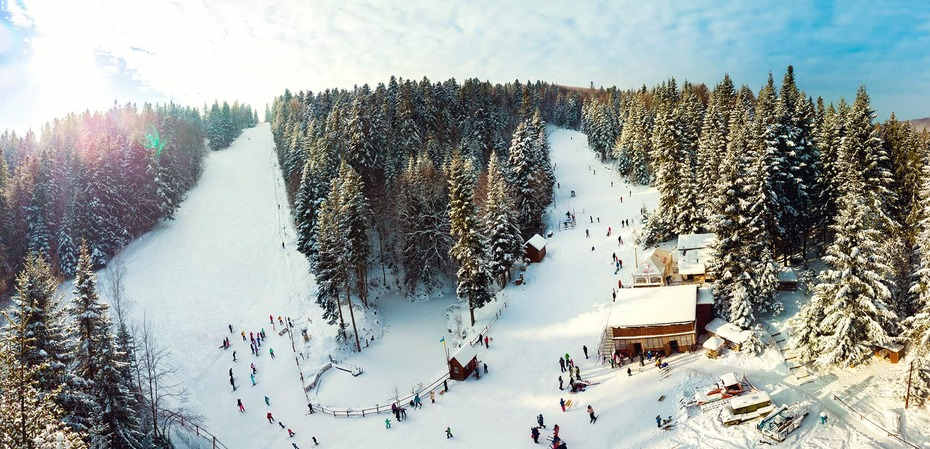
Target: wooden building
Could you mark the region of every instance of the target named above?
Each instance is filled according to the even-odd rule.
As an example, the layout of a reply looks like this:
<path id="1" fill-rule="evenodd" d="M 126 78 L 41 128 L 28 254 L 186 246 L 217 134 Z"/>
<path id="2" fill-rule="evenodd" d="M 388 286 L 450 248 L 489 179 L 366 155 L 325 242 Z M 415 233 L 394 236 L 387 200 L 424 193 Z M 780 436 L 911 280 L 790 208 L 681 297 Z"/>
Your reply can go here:
<path id="1" fill-rule="evenodd" d="M 798 277 L 797 273 L 794 269 L 790 268 L 784 268 L 778 272 L 777 276 L 778 282 L 778 289 L 782 291 L 793 291 L 797 290 L 798 284 Z"/>
<path id="2" fill-rule="evenodd" d="M 718 318 L 714 318 L 705 326 L 705 330 L 712 335 L 722 338 L 726 342 L 728 347 L 735 350 L 740 350 L 741 346 L 748 341 L 752 336 L 752 331 L 748 330 L 744 330 L 733 324 Z"/>
<path id="3" fill-rule="evenodd" d="M 526 242 L 524 246 L 525 248 L 525 255 L 531 262 L 538 263 L 542 261 L 546 253 L 546 241 L 540 234 L 536 234 Z"/>
<path id="4" fill-rule="evenodd" d="M 671 275 L 677 271 L 672 253 L 662 248 L 653 248 L 646 252 L 641 260 L 637 260 L 635 269 L 633 275 L 633 287 L 657 287 L 667 285 Z"/>
<path id="5" fill-rule="evenodd" d="M 457 353 L 450 358 L 448 362 L 449 366 L 449 377 L 454 380 L 463 381 L 469 377 L 477 367 L 477 348 L 470 344 L 466 343 Z"/>
<path id="6" fill-rule="evenodd" d="M 890 343 L 885 345 L 880 345 L 875 347 L 874 356 L 878 358 L 886 359 L 891 363 L 898 363 L 901 357 L 903 356 L 905 347 L 903 344 L 895 343 Z"/>
<path id="7" fill-rule="evenodd" d="M 624 289 L 619 292 L 616 302 L 611 308 L 601 345 L 601 355 L 617 353 L 630 357 L 647 351 L 660 352 L 667 354 L 684 351 L 694 351 L 697 346 L 696 307 L 697 305 L 697 285 L 682 285 L 647 289 Z"/>
<path id="8" fill-rule="evenodd" d="M 713 273 L 708 269 L 711 263 L 713 248 L 714 243 L 716 239 L 716 235 L 712 233 L 705 233 L 701 234 L 683 234 L 679 235 L 677 245 L 677 259 L 678 273 L 681 277 L 682 282 L 702 282 L 714 279 Z"/>

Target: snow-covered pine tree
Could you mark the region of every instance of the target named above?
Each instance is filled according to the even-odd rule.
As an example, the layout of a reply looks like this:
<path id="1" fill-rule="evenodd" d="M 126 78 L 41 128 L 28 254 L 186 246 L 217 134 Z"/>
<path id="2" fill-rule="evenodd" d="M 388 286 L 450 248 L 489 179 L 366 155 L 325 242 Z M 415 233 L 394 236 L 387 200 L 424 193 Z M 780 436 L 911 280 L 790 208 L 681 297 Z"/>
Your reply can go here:
<path id="1" fill-rule="evenodd" d="M 475 178 L 470 160 L 462 157 L 457 151 L 453 155 L 448 167 L 450 233 L 455 241 L 449 253 L 459 267 L 457 271 L 457 296 L 468 303 L 471 325 L 475 323 L 474 310 L 483 306 L 493 298 L 488 288 L 491 278 L 486 266 L 484 243 L 481 237 L 473 197 Z"/>
<path id="2" fill-rule="evenodd" d="M 25 364 L 38 367 L 36 378 L 40 391 L 48 395 L 61 386 L 70 386 L 72 382 L 68 369 L 71 363 L 71 357 L 63 313 L 56 293 L 57 283 L 48 264 L 41 255 L 30 253 L 26 258 L 23 269 L 16 279 L 16 292 L 12 299 L 13 310 L 9 317 L 14 328 L 24 321 L 30 340 L 30 345 L 26 351 L 18 353 L 23 357 L 19 360 Z"/>
<path id="3" fill-rule="evenodd" d="M 452 242 L 449 229 L 447 185 L 441 172 L 435 165 L 429 156 L 421 152 L 417 158 L 410 158 L 407 168 L 401 176 L 398 203 L 398 214 L 402 244 L 402 262 L 406 276 L 406 282 L 409 290 L 413 291 L 419 283 L 429 290 L 440 286 L 440 275 L 449 267 L 449 252 Z"/>
<path id="4" fill-rule="evenodd" d="M 539 226 L 543 207 L 538 202 L 538 196 L 534 187 L 537 179 L 540 174 L 535 171 L 536 167 L 533 158 L 533 148 L 535 144 L 532 136 L 527 133 L 527 120 L 519 124 L 513 134 L 509 152 L 508 169 L 510 190 L 514 204 L 521 233 L 524 237 L 532 235 Z M 453 237 L 456 241 L 462 237 L 453 233 Z M 450 190 L 450 208 L 453 207 L 451 203 L 452 195 Z M 453 222 L 457 219 L 452 217 Z"/>
<path id="5" fill-rule="evenodd" d="M 652 145 L 655 157 L 654 163 L 657 169 L 656 174 L 655 185 L 659 193 L 658 205 L 654 214 L 650 218 L 643 232 L 643 243 L 649 246 L 669 239 L 676 233 L 678 204 L 679 198 L 682 193 L 680 176 L 682 172 L 681 165 L 686 157 L 681 147 L 680 109 L 671 104 L 659 104 L 656 116 L 656 123 L 652 130 Z"/>
<path id="6" fill-rule="evenodd" d="M 793 327 L 797 332 L 791 343 L 802 361 L 813 361 L 821 365 L 855 366 L 866 361 L 872 356 L 874 346 L 888 343 L 891 339 L 888 330 L 895 328 L 895 316 L 888 308 L 889 292 L 883 281 L 888 269 L 880 257 L 879 244 L 880 236 L 878 231 L 870 226 L 868 217 L 869 203 L 863 196 L 864 184 L 859 174 L 852 169 L 855 165 L 844 159 L 844 193 L 839 202 L 839 212 L 834 226 L 835 240 L 827 249 L 825 259 L 830 268 L 821 273 L 820 280 L 809 303 L 802 308 L 799 318 L 810 320 L 819 319 L 815 322 L 794 322 Z"/>
<path id="7" fill-rule="evenodd" d="M 341 290 L 348 282 L 348 274 L 344 270 L 342 256 L 345 246 L 342 240 L 344 236 L 338 230 L 338 213 L 340 206 L 340 193 L 341 186 L 339 178 L 334 178 L 331 183 L 329 193 L 322 203 L 318 214 L 316 235 L 318 243 L 318 253 L 316 259 L 315 273 L 318 286 L 316 302 L 322 309 L 322 317 L 330 324 L 339 323 L 339 337 L 345 341 L 345 324 L 342 312 L 340 294 Z"/>
<path id="8" fill-rule="evenodd" d="M 734 108 L 730 114 L 727 152 L 719 167 L 720 179 L 719 192 L 712 202 L 712 216 L 710 222 L 710 229 L 717 237 L 714 244 L 711 270 L 715 273 L 717 280 L 714 284 L 717 315 L 729 320 L 731 309 L 742 310 L 742 304 L 732 305 L 735 294 L 734 289 L 747 272 L 751 272 L 754 255 L 748 252 L 747 247 L 752 240 L 757 239 L 759 230 L 755 228 L 750 216 L 749 201 L 753 187 L 747 168 L 752 162 L 752 157 L 748 150 L 750 143 L 750 113 L 739 108 Z M 743 284 L 743 289 L 749 289 L 749 285 Z"/>
<path id="9" fill-rule="evenodd" d="M 697 158 L 697 183 L 701 194 L 697 196 L 700 206 L 709 215 L 712 208 L 712 202 L 719 192 L 720 177 L 719 172 L 719 167 L 726 154 L 726 138 L 724 134 L 726 121 L 729 117 L 718 112 L 718 101 L 711 101 L 707 111 L 703 118 L 700 136 L 698 141 Z M 709 216 L 704 219 L 710 220 Z"/>
<path id="10" fill-rule="evenodd" d="M 346 264 L 345 270 L 354 279 L 356 289 L 363 303 L 367 308 L 367 282 L 368 260 L 370 252 L 370 246 L 367 233 L 371 223 L 371 211 L 367 199 L 364 194 L 364 183 L 360 175 L 344 160 L 340 166 L 341 189 L 340 196 L 340 204 L 337 221 L 337 225 L 343 236 L 342 240 L 345 244 L 343 257 Z"/>
<path id="11" fill-rule="evenodd" d="M 743 329 L 749 329 L 755 321 L 755 316 L 753 310 L 753 302 L 751 297 L 753 289 L 752 282 L 747 272 L 743 272 L 740 276 L 733 280 L 730 287 L 729 308 L 728 314 L 729 318 L 729 322 Z"/>
<path id="12" fill-rule="evenodd" d="M 69 202 L 58 230 L 57 246 L 58 266 L 59 272 L 64 276 L 69 278 L 74 275 L 77 265 L 77 248 L 71 236 L 72 229 L 74 225 L 73 212 L 73 203 Z"/>
<path id="13" fill-rule="evenodd" d="M 17 316 L 4 314 L 7 320 L 0 342 L 0 417 L 0 447 L 7 448 L 38 449 L 82 449 L 86 448 L 81 435 L 73 432 L 61 423 L 62 410 L 52 399 L 57 396 L 61 386 L 51 391 L 44 390 L 40 384 L 41 371 L 47 368 L 47 363 L 23 362 L 31 359 L 35 349 L 36 341 L 30 329 L 31 317 L 21 315 L 23 309 L 13 310 Z"/>
<path id="14" fill-rule="evenodd" d="M 78 389 L 62 392 L 71 405 L 65 420 L 71 427 L 87 434 L 92 448 L 138 448 L 141 434 L 136 410 L 131 409 L 133 398 L 131 393 L 132 379 L 123 367 L 126 356 L 115 343 L 111 328 L 111 322 L 107 314 L 108 307 L 98 297 L 96 289 L 96 278 L 86 244 L 82 242 L 79 253 L 79 260 L 74 283 L 74 299 L 68 310 L 74 322 L 73 338 L 75 342 L 72 371 L 77 381 Z"/>
<path id="15" fill-rule="evenodd" d="M 650 115 L 646 105 L 645 94 L 645 85 L 643 91 L 638 95 L 633 107 L 638 109 L 636 116 L 636 121 L 631 124 L 634 128 L 632 138 L 631 167 L 630 180 L 641 185 L 649 185 L 652 181 L 653 148 L 651 142 L 653 119 Z"/>
<path id="16" fill-rule="evenodd" d="M 755 274 L 754 285 L 754 295 L 753 302 L 756 309 L 757 313 L 766 313 L 776 315 L 780 314 L 784 309 L 783 304 L 776 299 L 779 284 L 778 277 L 778 269 L 773 256 L 769 248 L 765 247 L 759 255 L 756 265 L 753 270 Z"/>
<path id="17" fill-rule="evenodd" d="M 488 241 L 488 271 L 497 281 L 502 289 L 509 280 L 510 269 L 519 258 L 522 251 L 523 242 L 513 214 L 513 210 L 507 190 L 507 184 L 499 165 L 496 153 L 492 153 L 488 167 L 488 197 L 485 204 L 484 227 L 484 235 Z"/>
<path id="18" fill-rule="evenodd" d="M 536 168 L 536 172 L 540 174 L 536 180 L 537 201 L 543 208 L 547 206 L 552 202 L 553 190 L 556 182 L 554 173 L 549 154 L 550 149 L 546 133 L 546 125 L 542 118 L 538 109 L 533 113 L 531 124 L 528 128 L 528 134 L 533 138 L 533 152 Z"/>

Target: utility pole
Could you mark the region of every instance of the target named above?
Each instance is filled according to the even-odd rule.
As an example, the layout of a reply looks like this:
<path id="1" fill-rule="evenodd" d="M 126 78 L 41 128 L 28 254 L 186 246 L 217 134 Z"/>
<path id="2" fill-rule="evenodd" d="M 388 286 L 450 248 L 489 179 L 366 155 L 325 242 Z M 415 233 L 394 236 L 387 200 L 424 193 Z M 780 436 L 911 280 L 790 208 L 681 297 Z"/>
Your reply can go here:
<path id="1" fill-rule="evenodd" d="M 909 368 L 908 379 L 906 396 L 905 403 L 905 409 L 907 409 L 909 404 L 909 397 L 913 367 L 913 360 L 910 361 Z"/>

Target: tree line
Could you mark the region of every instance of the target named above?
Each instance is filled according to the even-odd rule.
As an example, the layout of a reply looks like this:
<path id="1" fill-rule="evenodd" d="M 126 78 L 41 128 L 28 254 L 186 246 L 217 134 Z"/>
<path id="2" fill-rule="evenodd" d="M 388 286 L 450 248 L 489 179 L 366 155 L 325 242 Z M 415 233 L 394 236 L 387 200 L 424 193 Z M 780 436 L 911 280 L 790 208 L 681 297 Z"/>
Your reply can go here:
<path id="1" fill-rule="evenodd" d="M 90 247 L 83 242 L 79 245 L 72 301 L 63 301 L 56 293 L 58 284 L 52 268 L 41 254 L 30 252 L 16 280 L 12 308 L 2 314 L 7 322 L 0 333 L 0 429 L 0 447 L 32 449 L 171 449 L 168 429 L 179 419 L 198 421 L 198 417 L 172 408 L 166 401 L 184 394 L 171 378 L 175 373 L 148 327 L 138 330 L 128 325 L 119 269 L 111 270 L 109 289 L 111 309 L 99 296 Z"/>
<path id="2" fill-rule="evenodd" d="M 370 271 L 380 275 L 380 285 L 410 293 L 435 291 L 454 275 L 459 297 L 473 312 L 492 298 L 491 283 L 505 284 L 511 267 L 521 257 L 523 241 L 540 229 L 542 213 L 551 200 L 554 180 L 545 133 L 547 122 L 573 128 L 579 127 L 583 97 L 578 91 L 542 82 L 496 84 L 470 79 L 461 84 L 453 79 L 438 83 L 391 78 L 387 84 L 317 92 L 283 93 L 265 113 L 270 117 L 277 154 L 293 207 L 298 233 L 298 249 L 307 256 L 320 287 L 316 299 L 328 321 L 346 329 L 341 305 L 348 304 L 351 318 L 353 294 L 367 307 Z M 388 270 L 395 281 L 388 282 Z"/>
<path id="3" fill-rule="evenodd" d="M 230 106 L 225 100 L 221 106 L 216 101 L 209 109 L 204 105 L 206 128 L 206 136 L 209 141 L 210 149 L 215 151 L 226 148 L 241 134 L 242 130 L 255 126 L 258 122 L 257 111 L 253 111 L 250 105 L 240 105 L 237 101 Z"/>
<path id="4" fill-rule="evenodd" d="M 760 316 L 780 312 L 782 307 L 775 298 L 779 266 L 803 264 L 819 256 L 828 266 L 815 281 L 812 298 L 792 322 L 792 343 L 802 361 L 826 365 L 858 365 L 870 358 L 876 346 L 907 341 L 918 362 L 929 369 L 930 314 L 930 207 L 928 167 L 930 136 L 891 116 L 885 123 L 878 123 L 865 88 L 861 86 L 851 104 L 842 99 L 835 105 L 810 97 L 796 86 L 793 68 L 789 65 L 778 89 L 771 75 L 757 94 L 745 86 L 737 89 L 728 75 L 713 88 L 670 80 L 655 87 L 632 90 L 603 89 L 583 105 L 582 124 L 592 148 L 634 182 L 655 185 L 660 196 L 656 211 L 646 214 L 642 242 L 651 245 L 681 233 L 716 232 L 714 267 L 717 314 L 747 330 L 759 321 Z M 921 371 L 924 398 L 930 390 L 930 372 Z"/>

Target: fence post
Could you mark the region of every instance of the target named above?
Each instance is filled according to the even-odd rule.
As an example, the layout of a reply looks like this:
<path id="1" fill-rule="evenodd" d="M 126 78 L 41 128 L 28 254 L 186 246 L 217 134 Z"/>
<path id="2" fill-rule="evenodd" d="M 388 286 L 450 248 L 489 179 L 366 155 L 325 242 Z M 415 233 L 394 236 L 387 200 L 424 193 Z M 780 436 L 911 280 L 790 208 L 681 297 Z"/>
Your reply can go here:
<path id="1" fill-rule="evenodd" d="M 212 438 L 212 445 L 213 449 L 216 449 L 216 442 L 217 444 L 216 438 L 214 435 Z"/>
<path id="2" fill-rule="evenodd" d="M 199 430 L 199 425 L 195 425 L 195 430 L 196 436 L 200 437 Z"/>

